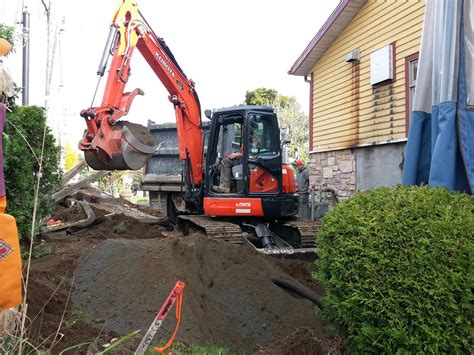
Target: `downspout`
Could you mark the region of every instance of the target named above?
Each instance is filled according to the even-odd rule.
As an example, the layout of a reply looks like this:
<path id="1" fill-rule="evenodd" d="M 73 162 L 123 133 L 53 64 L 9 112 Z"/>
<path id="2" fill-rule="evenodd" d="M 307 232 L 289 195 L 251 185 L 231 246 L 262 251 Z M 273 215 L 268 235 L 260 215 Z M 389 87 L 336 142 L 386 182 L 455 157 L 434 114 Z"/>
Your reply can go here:
<path id="1" fill-rule="evenodd" d="M 313 73 L 311 73 L 310 79 L 308 79 L 308 75 L 304 76 L 304 80 L 305 82 L 310 84 L 309 97 L 309 151 L 310 153 L 313 149 L 313 118 L 314 120 L 313 113 Z"/>

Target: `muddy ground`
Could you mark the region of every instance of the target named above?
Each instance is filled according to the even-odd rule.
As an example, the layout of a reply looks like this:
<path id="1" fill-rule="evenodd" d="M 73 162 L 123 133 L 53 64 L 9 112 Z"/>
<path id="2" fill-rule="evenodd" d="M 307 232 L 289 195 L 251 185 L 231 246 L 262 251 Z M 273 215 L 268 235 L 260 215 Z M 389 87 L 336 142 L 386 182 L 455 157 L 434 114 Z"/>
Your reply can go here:
<path id="1" fill-rule="evenodd" d="M 31 270 L 28 298 L 29 302 L 28 314 L 32 322 L 28 328 L 30 338 L 47 347 L 54 343 L 53 353 L 82 342 L 92 342 L 92 346 L 99 350 L 113 339 L 127 334 L 136 329 L 146 330 L 178 278 L 186 283 L 182 321 L 177 339 L 186 345 L 204 345 L 211 344 L 227 346 L 237 353 L 263 353 L 292 354 L 337 353 L 341 351 L 341 340 L 317 313 L 312 303 L 281 289 L 271 282 L 272 277 L 295 281 L 319 294 L 324 292 L 323 287 L 311 280 L 312 260 L 277 259 L 259 254 L 243 246 L 236 246 L 208 239 L 200 235 L 182 237 L 179 232 L 141 222 L 134 218 L 118 213 L 110 215 L 110 207 L 103 211 L 98 203 L 93 208 L 101 223 L 70 235 L 63 232 L 50 233 L 43 236 L 45 243 L 51 247 L 51 253 L 34 261 Z M 174 310 L 164 323 L 157 338 L 168 338 L 175 326 Z M 55 216 L 68 221 L 81 216 L 76 209 L 59 208 Z M 133 350 L 140 340 L 139 336 L 127 342 L 124 347 Z M 86 347 L 74 353 L 86 353 Z"/>

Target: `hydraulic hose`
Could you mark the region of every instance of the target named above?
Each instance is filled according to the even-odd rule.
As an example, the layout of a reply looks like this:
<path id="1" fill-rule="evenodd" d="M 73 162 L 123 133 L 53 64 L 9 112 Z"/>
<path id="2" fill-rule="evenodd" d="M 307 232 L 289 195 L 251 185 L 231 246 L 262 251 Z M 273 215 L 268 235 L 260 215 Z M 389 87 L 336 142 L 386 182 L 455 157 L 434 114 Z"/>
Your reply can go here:
<path id="1" fill-rule="evenodd" d="M 319 297 L 311 291 L 304 287 L 295 283 L 285 280 L 274 277 L 272 279 L 273 283 L 281 288 L 292 291 L 304 298 L 309 300 L 315 304 L 319 309 L 323 310 L 324 306 Z"/>

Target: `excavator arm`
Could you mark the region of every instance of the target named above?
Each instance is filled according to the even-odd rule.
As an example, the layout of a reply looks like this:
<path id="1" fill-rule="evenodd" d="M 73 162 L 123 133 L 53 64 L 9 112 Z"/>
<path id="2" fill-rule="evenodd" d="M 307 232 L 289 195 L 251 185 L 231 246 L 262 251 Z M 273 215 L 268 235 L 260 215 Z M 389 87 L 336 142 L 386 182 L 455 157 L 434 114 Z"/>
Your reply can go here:
<path id="1" fill-rule="evenodd" d="M 137 88 L 130 92 L 124 92 L 131 70 L 131 61 L 136 48 L 140 52 L 169 93 L 169 101 L 174 105 L 178 135 L 180 159 L 185 161 L 187 181 L 192 187 L 198 186 L 202 179 L 203 153 L 203 140 L 201 128 L 201 116 L 199 100 L 192 81 L 185 76 L 163 39 L 157 37 L 138 9 L 134 0 L 122 0 L 113 17 L 110 32 L 98 71 L 98 75 L 104 75 L 108 59 L 112 54 L 112 58 L 102 102 L 100 107 L 92 107 L 81 112 L 81 116 L 86 119 L 87 128 L 79 145 L 84 152 L 88 164 L 98 170 L 140 169 L 156 149 L 156 144 L 144 127 L 118 121 L 127 114 L 136 95 L 143 95 L 143 91 Z"/>

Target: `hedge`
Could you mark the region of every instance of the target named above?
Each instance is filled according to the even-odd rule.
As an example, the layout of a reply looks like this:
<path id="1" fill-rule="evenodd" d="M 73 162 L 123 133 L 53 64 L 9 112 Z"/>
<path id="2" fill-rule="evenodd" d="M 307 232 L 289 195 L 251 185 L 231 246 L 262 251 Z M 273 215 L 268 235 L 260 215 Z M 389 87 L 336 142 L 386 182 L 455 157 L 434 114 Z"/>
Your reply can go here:
<path id="1" fill-rule="evenodd" d="M 34 200 L 34 193 L 39 170 L 38 160 L 41 155 L 42 140 L 45 123 L 44 110 L 38 107 L 30 106 L 28 107 L 14 107 L 12 112 L 7 113 L 7 121 L 4 132 L 4 167 L 7 196 L 7 212 L 16 218 L 21 239 L 29 238 L 31 229 Z M 59 186 L 61 177 L 60 164 L 60 147 L 56 145 L 54 138 L 48 128 L 46 134 L 41 181 L 39 192 L 37 215 L 37 222 L 51 214 L 55 206 L 52 195 Z M 33 149 L 33 153 L 18 131 L 20 131 Z"/>
<path id="2" fill-rule="evenodd" d="M 472 324 L 474 313 L 472 308 L 474 283 L 473 263 L 474 255 L 474 197 L 458 193 L 451 193 L 442 188 L 416 187 L 399 187 L 391 189 L 383 188 L 360 194 L 340 204 L 324 218 L 317 239 L 319 258 L 315 264 L 316 268 L 315 277 L 326 286 L 325 315 L 346 333 L 350 353 L 469 353 L 473 350 Z"/>

